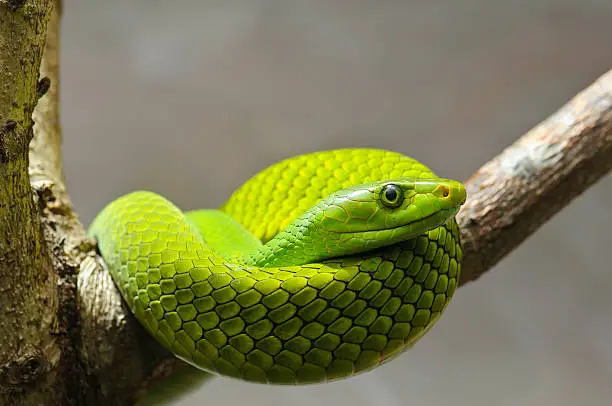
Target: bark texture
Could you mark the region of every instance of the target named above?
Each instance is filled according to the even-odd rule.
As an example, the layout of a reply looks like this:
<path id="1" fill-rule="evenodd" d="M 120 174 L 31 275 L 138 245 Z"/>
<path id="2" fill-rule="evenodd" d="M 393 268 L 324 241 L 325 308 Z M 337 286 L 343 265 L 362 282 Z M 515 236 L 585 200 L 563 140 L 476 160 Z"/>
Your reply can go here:
<path id="1" fill-rule="evenodd" d="M 461 283 L 473 281 L 492 267 L 571 201 L 612 169 L 612 69 L 575 97 L 558 111 L 523 136 L 497 156 L 481 167 L 467 182 L 468 200 L 458 216 L 465 252 Z"/>
<path id="2" fill-rule="evenodd" d="M 206 375 L 177 360 L 150 338 L 130 314 L 74 211 L 66 191 L 61 161 L 61 134 L 59 124 L 58 65 L 60 5 L 51 1 L 0 1 L 0 305 L 4 310 L 0 317 L 0 405 L 130 405 L 147 392 L 150 383 L 179 370 L 192 384 Z M 458 217 L 465 246 L 465 259 L 462 283 L 475 280 L 521 243 L 542 224 L 612 169 L 612 74 L 611 70 L 554 114 L 486 164 L 467 181 L 468 202 Z"/>
<path id="3" fill-rule="evenodd" d="M 51 10 L 52 1 L 0 1 L 0 309 L 0 404 L 46 404 L 62 398 L 64 394 L 61 386 L 55 391 L 48 391 L 60 377 L 56 372 L 61 360 L 60 340 L 57 335 L 58 327 L 56 313 L 58 303 L 57 286 L 57 273 L 53 266 L 50 253 L 45 242 L 38 201 L 31 187 L 28 172 L 28 147 L 33 137 L 32 114 L 40 93 L 39 70 L 45 39 L 46 26 Z"/>

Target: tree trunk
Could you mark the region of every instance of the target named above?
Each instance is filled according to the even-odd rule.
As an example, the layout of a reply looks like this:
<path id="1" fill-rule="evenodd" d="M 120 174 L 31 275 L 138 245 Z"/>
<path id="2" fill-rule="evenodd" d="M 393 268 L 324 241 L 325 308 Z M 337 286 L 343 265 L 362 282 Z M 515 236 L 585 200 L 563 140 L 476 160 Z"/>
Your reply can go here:
<path id="1" fill-rule="evenodd" d="M 131 405 L 145 392 L 152 381 L 180 371 L 189 375 L 204 376 L 177 360 L 150 338 L 130 314 L 74 212 L 65 185 L 61 162 L 58 81 L 58 38 L 61 4 L 52 0 L 38 1 L 9 0 L 0 2 L 0 309 L 0 405 Z M 612 169 L 612 74 L 611 70 L 550 117 L 479 169 L 467 182 L 469 198 L 458 217 L 465 246 L 463 284 L 476 279 L 509 253 L 552 216 Z"/>

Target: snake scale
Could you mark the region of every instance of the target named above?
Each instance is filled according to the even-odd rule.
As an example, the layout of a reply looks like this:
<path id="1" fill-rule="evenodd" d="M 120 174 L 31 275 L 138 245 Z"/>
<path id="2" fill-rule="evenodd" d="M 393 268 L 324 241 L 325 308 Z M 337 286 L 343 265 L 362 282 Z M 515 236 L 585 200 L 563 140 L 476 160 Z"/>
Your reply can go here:
<path id="1" fill-rule="evenodd" d="M 184 213 L 161 195 L 146 191 L 132 192 L 108 204 L 90 225 L 90 235 L 97 240 L 98 248 L 118 288 L 136 318 L 156 340 L 180 358 L 208 372 L 260 383 L 293 384 L 322 382 L 347 377 L 374 368 L 412 346 L 437 321 L 456 291 L 463 254 L 455 215 L 465 201 L 467 192 L 461 183 L 437 177 L 423 164 L 399 153 L 374 149 L 342 149 L 305 154 L 284 160 L 261 171 L 237 189 L 219 210 L 200 210 Z"/>

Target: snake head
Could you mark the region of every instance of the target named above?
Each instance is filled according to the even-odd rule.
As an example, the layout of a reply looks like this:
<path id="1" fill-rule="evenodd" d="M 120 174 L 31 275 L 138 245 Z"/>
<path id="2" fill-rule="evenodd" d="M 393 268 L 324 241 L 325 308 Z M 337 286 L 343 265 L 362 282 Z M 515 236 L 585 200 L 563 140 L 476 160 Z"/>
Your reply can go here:
<path id="1" fill-rule="evenodd" d="M 316 262 L 331 258 L 357 254 L 398 243 L 416 237 L 445 223 L 455 215 L 466 198 L 466 189 L 460 182 L 439 178 L 401 178 L 393 180 L 357 185 L 337 191 L 323 198 L 256 252 L 247 254 L 244 262 L 252 265 L 265 266 L 284 266 Z"/>
<path id="2" fill-rule="evenodd" d="M 313 207 L 317 221 L 311 223 L 316 229 L 309 230 L 311 235 L 321 239 L 324 243 L 330 256 L 337 256 L 366 251 L 400 242 L 420 235 L 445 223 L 454 217 L 467 198 L 464 185 L 457 181 L 439 178 L 401 178 L 349 187 L 331 194 Z"/>

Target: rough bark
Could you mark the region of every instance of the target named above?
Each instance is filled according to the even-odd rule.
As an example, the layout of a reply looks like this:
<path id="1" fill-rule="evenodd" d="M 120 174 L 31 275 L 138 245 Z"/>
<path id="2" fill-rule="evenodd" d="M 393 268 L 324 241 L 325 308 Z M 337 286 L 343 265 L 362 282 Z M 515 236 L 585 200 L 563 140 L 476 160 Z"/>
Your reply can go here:
<path id="1" fill-rule="evenodd" d="M 46 27 L 51 8 L 51 1 L 0 1 L 0 310 L 0 404 L 47 404 L 63 397 L 62 387 L 55 391 L 45 391 L 61 378 L 56 372 L 61 359 L 60 343 L 57 334 L 57 322 L 56 311 L 58 300 L 56 283 L 57 275 L 45 242 L 37 199 L 32 190 L 28 174 L 28 147 L 33 136 L 32 115 L 39 94 L 39 68 L 43 51 Z"/>
<path id="2" fill-rule="evenodd" d="M 612 69 L 585 90 L 580 93 L 558 111 L 523 136 L 497 156 L 481 167 L 466 183 L 469 198 L 458 216 L 465 252 L 461 282 L 465 283 L 476 279 L 513 250 L 551 217 L 612 169 Z"/>
<path id="3" fill-rule="evenodd" d="M 130 405 L 146 391 L 151 382 L 179 370 L 192 379 L 203 379 L 204 375 L 176 360 L 152 340 L 129 313 L 73 210 L 65 186 L 61 162 L 59 115 L 58 35 L 60 10 L 58 4 L 51 13 L 52 1 L 14 1 L 0 1 L 0 306 L 6 310 L 0 313 L 0 342 L 7 343 L 0 346 L 0 404 L 49 405 Z M 469 199 L 459 216 L 465 248 L 463 283 L 476 279 L 516 247 L 548 219 L 612 168 L 612 75 L 610 71 L 561 109 L 481 168 L 467 183 Z M 49 17 L 48 36 L 41 65 L 41 55 L 46 24 Z M 36 124 L 32 133 L 32 109 L 40 96 L 33 118 Z M 39 65 L 42 79 L 38 80 Z"/>

